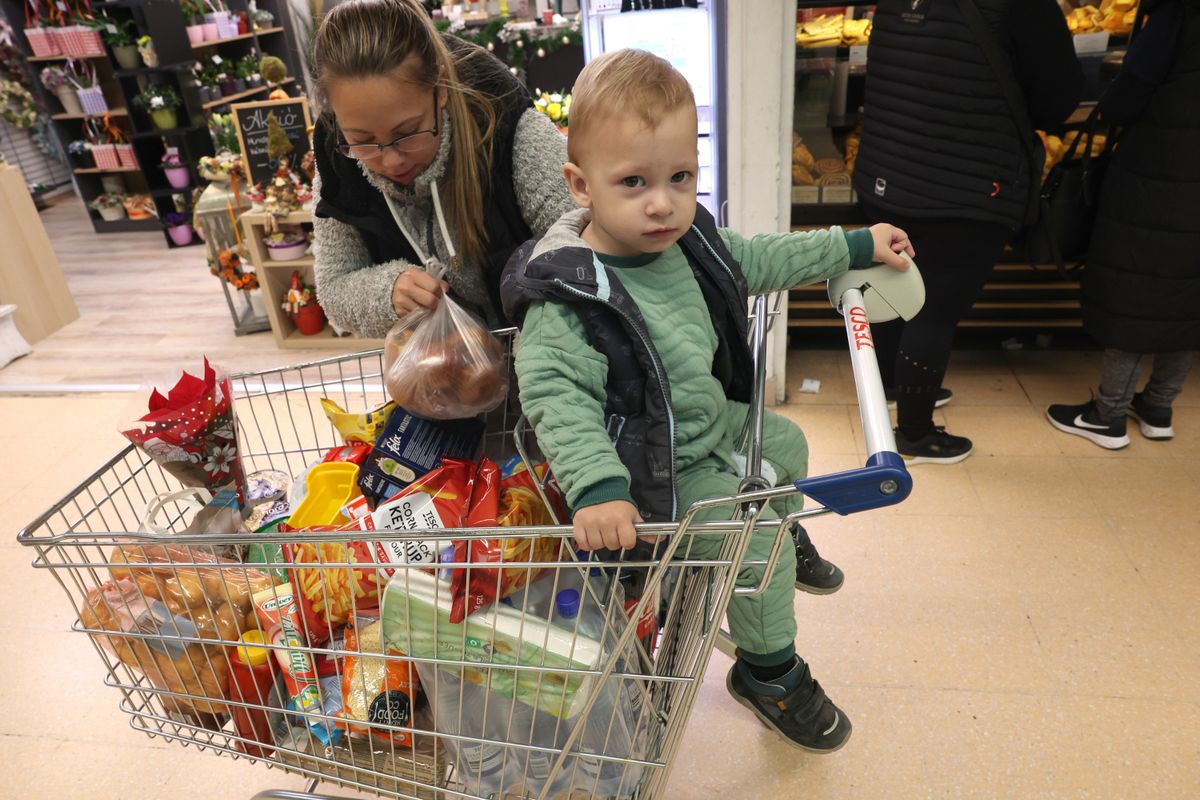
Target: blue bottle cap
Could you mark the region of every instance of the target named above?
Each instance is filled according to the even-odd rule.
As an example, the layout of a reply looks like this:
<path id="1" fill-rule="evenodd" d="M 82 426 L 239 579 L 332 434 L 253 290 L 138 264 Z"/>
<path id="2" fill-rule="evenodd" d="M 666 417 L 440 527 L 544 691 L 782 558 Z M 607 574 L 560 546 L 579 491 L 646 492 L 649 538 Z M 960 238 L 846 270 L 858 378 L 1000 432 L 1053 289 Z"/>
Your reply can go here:
<path id="1" fill-rule="evenodd" d="M 453 563 L 455 559 L 455 548 L 453 544 L 451 544 L 441 550 L 439 554 L 439 561 L 442 563 Z"/>
<path id="2" fill-rule="evenodd" d="M 559 615 L 564 618 L 573 619 L 578 615 L 580 603 L 580 597 L 578 591 L 574 589 L 565 589 L 557 593 L 555 600 L 556 608 Z"/>

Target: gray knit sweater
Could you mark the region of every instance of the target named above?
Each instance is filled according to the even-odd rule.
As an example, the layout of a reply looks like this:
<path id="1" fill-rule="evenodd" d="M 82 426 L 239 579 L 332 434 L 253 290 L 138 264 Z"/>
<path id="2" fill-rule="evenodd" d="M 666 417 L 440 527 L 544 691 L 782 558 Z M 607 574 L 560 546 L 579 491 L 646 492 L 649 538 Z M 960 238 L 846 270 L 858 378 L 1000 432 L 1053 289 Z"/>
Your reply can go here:
<path id="1" fill-rule="evenodd" d="M 315 218 L 315 278 L 321 304 L 332 323 L 365 337 L 382 338 L 399 319 L 391 302 L 392 286 L 401 272 L 418 266 L 401 259 L 374 264 L 356 228 L 333 219 Z M 565 140 L 546 116 L 531 107 L 518 121 L 513 142 L 514 191 L 525 222 L 537 237 L 545 233 L 564 213 L 576 207 L 568 191 L 561 169 L 567 157 Z M 448 251 L 433 213 L 430 185 L 443 177 L 449 156 L 451 135 L 444 135 L 435 160 L 408 186 L 401 186 L 363 167 L 364 174 L 373 187 L 393 198 L 401 217 L 428 254 L 449 264 Z M 496 309 L 492 309 L 480 264 L 466 261 L 459 255 L 460 269 L 445 276 L 456 294 L 487 317 L 489 324 L 497 324 Z M 449 114 L 443 112 L 442 129 L 450 133 Z M 314 194 L 319 198 L 320 176 L 314 182 Z"/>

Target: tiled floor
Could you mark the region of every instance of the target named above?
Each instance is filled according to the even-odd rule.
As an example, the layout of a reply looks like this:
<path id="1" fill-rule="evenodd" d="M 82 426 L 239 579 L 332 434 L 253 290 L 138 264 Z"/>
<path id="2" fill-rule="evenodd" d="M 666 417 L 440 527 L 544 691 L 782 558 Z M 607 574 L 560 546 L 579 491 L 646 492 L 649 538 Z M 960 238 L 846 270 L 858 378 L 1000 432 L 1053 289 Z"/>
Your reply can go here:
<path id="1" fill-rule="evenodd" d="M 783 745 L 729 698 L 723 686 L 729 660 L 715 653 L 681 749 L 668 796 L 682 800 L 719 797 L 877 799 L 907 798 L 1189 798 L 1200 796 L 1200 530 L 1195 510 L 1200 493 L 1200 375 L 1193 374 L 1176 408 L 1176 441 L 1150 443 L 1131 430 L 1132 446 L 1115 454 L 1052 430 L 1040 415 L 1046 402 L 1085 400 L 1098 368 L 1096 353 L 998 350 L 955 353 L 948 379 L 956 400 L 937 415 L 953 432 L 973 437 L 977 453 L 958 466 L 914 468 L 915 493 L 898 508 L 845 518 L 821 517 L 808 526 L 822 553 L 846 569 L 847 586 L 832 597 L 796 596 L 800 652 L 856 728 L 846 748 L 831 756 L 810 755 Z M 123 443 L 115 430 L 131 398 L 122 394 L 57 397 L 0 397 L 0 531 L 0 675 L 5 683 L 0 750 L 10 765 L 0 798 L 239 800 L 265 788 L 301 788 L 299 778 L 133 732 L 88 638 L 69 630 L 75 613 L 52 573 L 30 567 L 36 552 L 15 542 L 16 531 L 103 464 Z M 106 352 L 82 377 L 65 367 L 90 354 L 87 332 L 118 326 L 144 347 L 162 346 L 178 362 L 208 336 L 235 370 L 301 359 L 269 348 L 269 341 L 236 340 L 221 329 L 223 304 L 211 283 L 185 279 L 207 322 L 181 331 L 161 309 L 151 326 L 128 296 L 80 303 L 84 319 L 0 375 L 0 383 L 137 382 L 143 368 L 134 352 L 119 360 Z M 809 434 L 813 474 L 850 468 L 862 462 L 861 432 L 847 360 L 840 352 L 804 351 L 790 356 L 791 405 L 781 409 Z M 104 282 L 82 259 L 90 237 L 75 233 L 75 256 L 63 260 L 75 290 Z M 804 376 L 823 381 L 819 395 L 794 392 Z M 155 289 L 144 301 L 160 307 L 168 295 Z M 180 269 L 179 262 L 160 260 L 159 270 Z M 185 269 L 204 270 L 197 256 Z"/>
<path id="2" fill-rule="evenodd" d="M 672 798 L 733 796 L 861 798 L 1127 798 L 1195 797 L 1200 779 L 1200 530 L 1194 510 L 1200 491 L 1200 388 L 1194 375 L 1176 412 L 1177 440 L 1167 443 L 1146 442 L 1135 432 L 1129 449 L 1113 454 L 1051 430 L 1039 415 L 1043 400 L 1086 397 L 1091 356 L 1083 353 L 956 353 L 948 380 L 957 398 L 940 413 L 952 430 L 975 437 L 979 452 L 955 467 L 914 467 L 914 496 L 895 509 L 846 518 L 819 518 L 809 528 L 824 554 L 847 570 L 847 586 L 832 597 L 797 596 L 801 650 L 828 691 L 852 718 L 856 732 L 845 749 L 832 756 L 805 755 L 772 737 L 725 694 L 727 659 L 715 654 L 670 784 Z M 129 399 L 123 396 L 1 398 L 0 506 L 9 531 L 0 548 L 0 604 L 11 611 L 1 625 L 0 672 L 8 682 L 0 748 L 23 768 L 0 796 L 19 798 L 248 798 L 263 788 L 300 787 L 296 777 L 153 740 L 130 729 L 87 638 L 70 631 L 72 608 L 50 574 L 30 568 L 33 551 L 14 542 L 14 531 L 102 463 L 122 444 L 114 431 Z M 850 468 L 862 459 L 856 408 L 848 402 L 846 370 L 838 353 L 800 352 L 791 356 L 790 383 L 817 376 L 824 389 L 782 409 L 805 427 L 812 444 L 814 473 Z"/>

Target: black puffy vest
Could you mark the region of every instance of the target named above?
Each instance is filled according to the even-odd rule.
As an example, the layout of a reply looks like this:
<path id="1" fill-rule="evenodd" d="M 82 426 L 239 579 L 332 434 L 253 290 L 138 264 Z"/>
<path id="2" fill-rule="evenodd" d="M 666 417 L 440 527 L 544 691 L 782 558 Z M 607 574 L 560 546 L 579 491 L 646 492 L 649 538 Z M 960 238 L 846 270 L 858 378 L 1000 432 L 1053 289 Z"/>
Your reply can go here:
<path id="1" fill-rule="evenodd" d="M 1033 131 L 1019 132 L 997 77 L 954 0 L 879 0 L 869 44 L 863 133 L 852 182 L 863 203 L 899 216 L 938 219 L 969 219 L 1020 225 L 1031 209 L 1032 174 L 1021 136 L 1034 140 Z M 1008 0 L 974 0 L 986 24 L 1004 49 L 1003 20 Z"/>
<path id="2" fill-rule="evenodd" d="M 497 117 L 489 176 L 484 199 L 485 261 L 482 265 L 493 308 L 498 312 L 501 307 L 498 290 L 500 275 L 513 251 L 533 235 L 522 215 L 515 193 L 512 150 L 517 122 L 532 105 L 532 99 L 525 87 L 492 54 L 447 33 L 444 38 L 452 53 L 467 59 L 458 61 L 459 78 L 464 84 L 496 98 Z M 316 164 L 321 180 L 321 197 L 314 214 L 319 217 L 336 219 L 357 229 L 373 261 L 377 264 L 400 258 L 415 264 L 420 260 L 396 225 L 383 195 L 366 180 L 357 162 L 336 152 L 337 132 L 333 121 L 322 117 L 314 128 L 314 147 Z"/>
<path id="3" fill-rule="evenodd" d="M 608 274 L 609 296 L 602 300 L 592 251 L 586 246 L 559 248 L 529 260 L 537 241 L 529 241 L 514 254 L 503 274 L 501 290 L 506 315 L 520 325 L 530 302 L 548 300 L 569 305 L 577 311 L 587 333 L 589 344 L 609 360 L 605 422 L 618 456 L 631 473 L 631 493 L 645 522 L 675 521 L 679 514 L 670 388 L 667 376 L 636 303 L 613 273 Z M 752 357 L 748 348 L 747 284 L 737 263 L 724 245 L 711 214 L 699 204 L 690 230 L 679 241 L 703 294 L 719 341 L 712 369 L 730 399 L 749 403 L 752 391 Z"/>
<path id="4" fill-rule="evenodd" d="M 1200 350 L 1200 2 L 1186 0 L 1174 66 L 1156 90 L 1140 120 L 1124 129 L 1106 174 L 1082 282 L 1084 328 L 1104 346 L 1139 353 Z"/>

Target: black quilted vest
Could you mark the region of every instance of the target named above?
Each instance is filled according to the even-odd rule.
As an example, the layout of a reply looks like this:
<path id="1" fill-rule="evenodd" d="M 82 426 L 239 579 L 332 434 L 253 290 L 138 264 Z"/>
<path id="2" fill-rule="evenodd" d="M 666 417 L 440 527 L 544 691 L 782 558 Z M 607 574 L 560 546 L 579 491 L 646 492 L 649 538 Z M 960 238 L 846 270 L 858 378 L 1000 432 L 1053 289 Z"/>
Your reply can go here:
<path id="1" fill-rule="evenodd" d="M 512 148 L 517 122 L 533 103 L 526 88 L 491 54 L 452 35 L 446 34 L 445 43 L 458 58 L 459 78 L 467 85 L 496 98 L 497 123 L 488 185 L 484 196 L 485 260 L 482 266 L 493 308 L 498 314 L 501 307 L 498 290 L 500 276 L 512 252 L 533 234 L 522 215 L 514 189 Z M 358 163 L 338 153 L 335 123 L 323 116 L 314 127 L 314 149 L 317 168 L 321 179 L 321 197 L 314 214 L 319 217 L 336 219 L 356 228 L 375 264 L 401 258 L 415 264 L 420 260 L 396 225 L 384 198 L 364 177 Z"/>
<path id="2" fill-rule="evenodd" d="M 530 302 L 548 300 L 573 306 L 583 323 L 591 346 L 607 357 L 609 365 L 605 422 L 619 457 L 631 474 L 631 493 L 643 519 L 648 522 L 675 521 L 680 512 L 676 485 L 674 427 L 667 376 L 638 307 L 614 273 L 608 272 L 609 297 L 601 298 L 593 252 L 585 246 L 560 248 L 529 260 L 536 242 L 529 241 L 514 254 L 503 274 L 501 290 L 506 315 L 520 325 Z M 747 286 L 739 266 L 724 245 L 711 214 L 699 204 L 691 229 L 679 241 L 703 294 L 719 341 L 712 369 L 730 399 L 749 403 L 752 390 L 752 358 L 748 347 Z"/>
<path id="3" fill-rule="evenodd" d="M 869 44 L 863 134 L 852 181 L 862 201 L 882 211 L 908 217 L 940 219 L 970 219 L 1019 225 L 1028 218 L 1032 176 L 1021 136 L 1035 138 L 1032 131 L 1018 132 L 998 79 L 954 0 L 879 0 Z M 1008 0 L 975 0 L 983 19 L 1004 50 L 1003 18 Z"/>
<path id="4" fill-rule="evenodd" d="M 1187 0 L 1173 67 L 1155 91 L 1143 116 L 1124 130 L 1105 177 L 1082 284 L 1084 326 L 1103 346 L 1140 353 L 1200 350 L 1200 2 Z"/>

